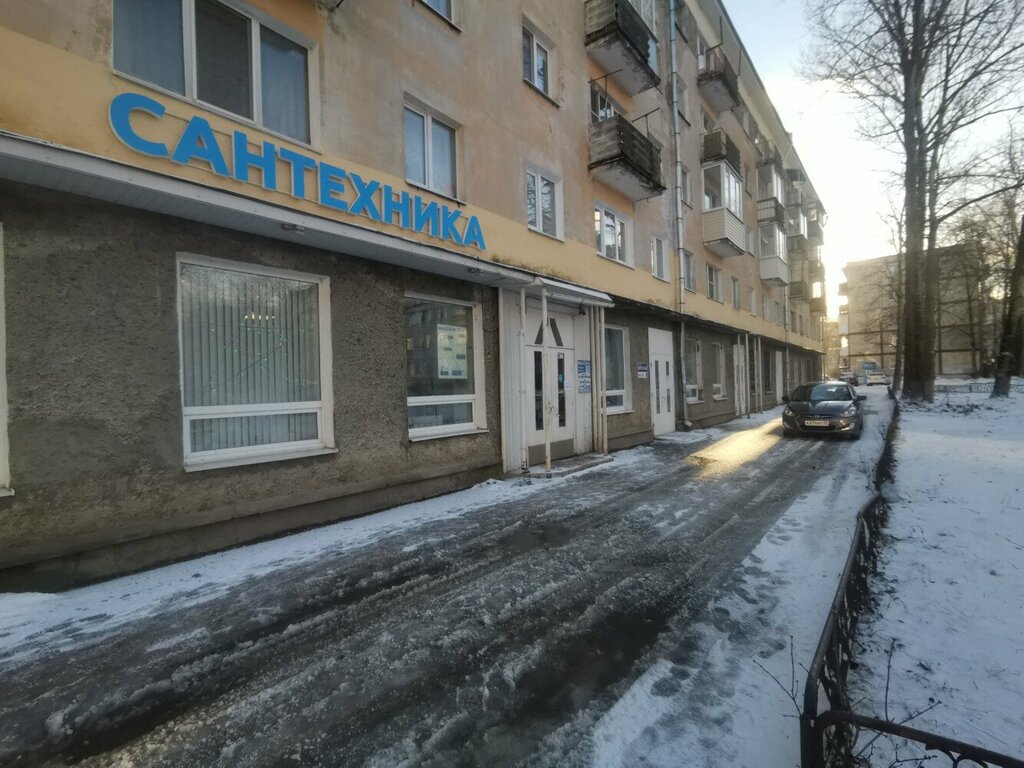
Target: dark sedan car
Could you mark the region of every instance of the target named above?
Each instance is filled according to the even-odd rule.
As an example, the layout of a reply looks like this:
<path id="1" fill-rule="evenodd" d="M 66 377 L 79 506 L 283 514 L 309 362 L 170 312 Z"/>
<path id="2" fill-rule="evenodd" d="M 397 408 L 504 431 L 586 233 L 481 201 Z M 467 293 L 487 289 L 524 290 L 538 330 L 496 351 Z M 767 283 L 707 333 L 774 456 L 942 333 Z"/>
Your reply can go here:
<path id="1" fill-rule="evenodd" d="M 855 439 L 859 438 L 863 430 L 864 421 L 863 404 L 867 396 L 857 395 L 853 387 L 843 381 L 826 381 L 800 385 L 794 389 L 791 395 L 782 399 L 786 403 L 782 417 L 784 435 L 824 433 L 836 433 L 849 436 Z"/>

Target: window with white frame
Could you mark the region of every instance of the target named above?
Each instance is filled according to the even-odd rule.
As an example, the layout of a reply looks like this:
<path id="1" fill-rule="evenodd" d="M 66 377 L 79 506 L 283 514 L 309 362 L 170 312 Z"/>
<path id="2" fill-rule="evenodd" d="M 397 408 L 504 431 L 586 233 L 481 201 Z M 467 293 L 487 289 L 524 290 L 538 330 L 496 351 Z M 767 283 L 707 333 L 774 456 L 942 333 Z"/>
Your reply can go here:
<path id="1" fill-rule="evenodd" d="M 684 345 L 684 374 L 686 382 L 686 395 L 688 404 L 702 402 L 704 397 L 702 355 L 701 343 L 699 339 L 686 338 Z"/>
<path id="2" fill-rule="evenodd" d="M 721 291 L 722 293 L 720 269 L 717 268 L 710 264 L 706 264 L 707 288 L 707 297 L 716 301 L 722 302 Z"/>
<path id="3" fill-rule="evenodd" d="M 186 469 L 266 461 L 333 448 L 333 413 L 331 393 L 329 278 L 181 254 L 178 259 L 180 342 L 184 458 Z"/>
<path id="4" fill-rule="evenodd" d="M 628 334 L 624 328 L 609 326 L 605 326 L 605 402 L 608 413 L 624 412 L 629 409 L 630 403 Z"/>
<path id="5" fill-rule="evenodd" d="M 682 76 L 678 73 L 674 73 L 675 94 L 677 110 L 680 117 L 689 124 L 688 91 Z"/>
<path id="6" fill-rule="evenodd" d="M 743 210 L 742 183 L 735 171 L 726 163 L 716 163 L 706 166 L 703 171 L 704 191 L 704 211 L 710 211 L 725 208 L 733 213 L 736 217 L 742 218 Z"/>
<path id="7" fill-rule="evenodd" d="M 664 238 L 659 237 L 652 237 L 651 245 L 652 273 L 655 277 L 666 281 L 669 279 L 667 255 Z"/>
<path id="8" fill-rule="evenodd" d="M 767 296 L 762 296 L 761 304 L 762 308 L 762 316 L 765 321 L 770 321 L 769 308 L 769 300 Z"/>
<path id="9" fill-rule="evenodd" d="M 481 345 L 482 321 L 479 305 L 469 302 L 407 294 L 402 304 L 405 324 L 407 359 L 407 417 L 409 436 L 413 440 L 471 432 L 486 429 Z"/>
<path id="10" fill-rule="evenodd" d="M 713 383 L 713 398 L 717 400 L 725 399 L 726 365 L 725 351 L 722 344 L 713 342 L 712 347 L 714 359 L 714 363 L 715 379 Z"/>
<path id="11" fill-rule="evenodd" d="M 778 257 L 785 261 L 787 257 L 787 252 L 786 233 L 775 223 L 764 223 L 759 225 L 761 248 L 761 258 Z"/>
<path id="12" fill-rule="evenodd" d="M 527 178 L 527 221 L 529 228 L 552 237 L 562 237 L 562 181 L 533 168 L 528 167 L 526 172 Z"/>
<path id="13" fill-rule="evenodd" d="M 258 11 L 247 13 L 215 0 L 113 0 L 113 69 L 191 100 L 229 112 L 282 135 L 308 144 L 311 140 L 310 102 L 317 56 L 310 53 L 315 43 Z"/>
<path id="14" fill-rule="evenodd" d="M 523 68 L 523 78 L 532 85 L 546 95 L 551 95 L 551 86 L 550 69 L 551 53 L 550 46 L 541 41 L 536 33 L 525 25 L 522 30 Z"/>
<path id="15" fill-rule="evenodd" d="M 752 316 L 757 316 L 757 309 L 756 292 L 754 288 L 749 288 L 749 304 L 750 312 Z"/>
<path id="16" fill-rule="evenodd" d="M 695 257 L 693 253 L 684 249 L 683 254 L 684 288 L 691 292 L 696 292 L 695 275 Z"/>
<path id="17" fill-rule="evenodd" d="M 732 305 L 735 310 L 741 309 L 741 290 L 740 281 L 734 277 L 732 279 Z"/>
<path id="18" fill-rule="evenodd" d="M 426 5 L 442 16 L 450 21 L 453 21 L 453 4 L 454 0 L 422 0 Z"/>
<path id="19" fill-rule="evenodd" d="M 628 243 L 629 243 L 630 223 L 618 214 L 600 205 L 595 205 L 594 214 L 595 243 L 598 254 L 611 260 L 626 264 L 630 263 Z"/>
<path id="20" fill-rule="evenodd" d="M 449 197 L 457 197 L 456 173 L 456 129 L 427 112 L 406 105 L 404 113 L 405 172 L 407 180 Z"/>
<path id="21" fill-rule="evenodd" d="M 617 114 L 621 114 L 622 110 L 612 97 L 607 93 L 606 89 L 602 87 L 596 82 L 591 82 L 590 87 L 590 109 L 591 123 L 595 124 L 611 118 Z"/>
<path id="22" fill-rule="evenodd" d="M 774 320 L 776 324 L 780 326 L 784 324 L 784 314 L 780 302 L 776 301 L 774 303 Z"/>
<path id="23" fill-rule="evenodd" d="M 688 205 L 692 205 L 691 184 L 690 174 L 687 168 L 680 164 L 681 177 L 680 188 L 680 194 L 682 202 Z"/>

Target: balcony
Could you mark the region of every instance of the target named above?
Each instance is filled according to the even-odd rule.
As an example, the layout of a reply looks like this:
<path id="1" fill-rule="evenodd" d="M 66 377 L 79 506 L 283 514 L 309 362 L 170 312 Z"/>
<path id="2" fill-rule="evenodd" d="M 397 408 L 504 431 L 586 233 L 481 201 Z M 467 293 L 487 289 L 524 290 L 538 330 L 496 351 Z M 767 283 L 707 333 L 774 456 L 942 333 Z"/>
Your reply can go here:
<path id="1" fill-rule="evenodd" d="M 585 43 L 588 54 L 631 96 L 658 85 L 661 79 L 651 64 L 651 53 L 656 45 L 656 40 L 640 15 L 628 0 L 585 0 Z"/>
<path id="2" fill-rule="evenodd" d="M 701 162 L 705 164 L 722 160 L 728 162 L 737 173 L 741 173 L 742 167 L 740 149 L 722 129 L 716 129 L 703 134 Z"/>
<path id="3" fill-rule="evenodd" d="M 819 257 L 815 256 L 812 258 L 808 258 L 807 263 L 808 279 L 813 282 L 821 282 L 824 278 L 824 266 Z"/>
<path id="4" fill-rule="evenodd" d="M 809 219 L 807 227 L 807 234 L 810 245 L 823 245 L 823 228 L 819 219 Z"/>
<path id="5" fill-rule="evenodd" d="M 795 281 L 789 284 L 789 296 L 791 300 L 806 300 L 809 294 L 807 282 L 801 281 Z"/>
<path id="6" fill-rule="evenodd" d="M 803 234 L 796 234 L 787 236 L 787 250 L 791 258 L 797 258 L 806 255 L 808 245 L 806 236 Z"/>
<path id="7" fill-rule="evenodd" d="M 848 296 L 848 282 L 844 281 L 837 284 L 838 295 L 843 296 Z"/>
<path id="8" fill-rule="evenodd" d="M 770 256 L 760 258 L 760 275 L 762 280 L 768 282 L 778 285 L 788 285 L 791 277 L 789 264 L 781 258 L 776 256 Z"/>
<path id="9" fill-rule="evenodd" d="M 620 115 L 615 116 L 591 125 L 589 131 L 590 168 L 596 178 L 634 201 L 660 196 L 666 189 L 662 181 L 660 148 L 626 119 Z"/>
<path id="10" fill-rule="evenodd" d="M 785 228 L 786 222 L 786 212 L 784 207 L 776 198 L 767 198 L 758 202 L 758 219 L 759 223 L 768 222 L 774 222 Z"/>
<path id="11" fill-rule="evenodd" d="M 740 105 L 738 76 L 720 45 L 709 50 L 698 59 L 698 87 L 701 94 L 717 112 L 727 111 Z"/>
<path id="12" fill-rule="evenodd" d="M 823 295 L 818 297 L 812 297 L 808 299 L 811 316 L 824 316 L 827 310 L 826 303 L 826 299 Z"/>
<path id="13" fill-rule="evenodd" d="M 746 228 L 742 220 L 727 208 L 720 208 L 703 213 L 703 242 L 708 249 L 722 257 L 736 256 L 746 254 Z"/>
<path id="14" fill-rule="evenodd" d="M 783 160 L 782 155 L 777 146 L 769 140 L 761 136 L 756 143 L 761 158 L 758 162 L 759 167 L 766 165 L 774 165 L 781 171 L 783 168 Z"/>

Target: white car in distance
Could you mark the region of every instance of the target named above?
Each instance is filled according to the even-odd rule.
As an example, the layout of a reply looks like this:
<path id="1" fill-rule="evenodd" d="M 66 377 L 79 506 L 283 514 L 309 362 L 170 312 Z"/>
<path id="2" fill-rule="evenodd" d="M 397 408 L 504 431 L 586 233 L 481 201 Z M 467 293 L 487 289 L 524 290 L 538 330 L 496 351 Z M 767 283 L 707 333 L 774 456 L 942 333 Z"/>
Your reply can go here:
<path id="1" fill-rule="evenodd" d="M 869 386 L 877 384 L 886 385 L 886 386 L 890 384 L 889 378 L 885 372 L 881 371 L 871 371 L 866 374 L 865 380 L 865 384 Z"/>

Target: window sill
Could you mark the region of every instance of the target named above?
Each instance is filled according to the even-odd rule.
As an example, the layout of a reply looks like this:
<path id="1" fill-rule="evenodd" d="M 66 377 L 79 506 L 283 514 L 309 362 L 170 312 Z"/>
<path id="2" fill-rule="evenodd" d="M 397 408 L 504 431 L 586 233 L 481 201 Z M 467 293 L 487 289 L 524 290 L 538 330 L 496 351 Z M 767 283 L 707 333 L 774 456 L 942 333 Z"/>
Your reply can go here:
<path id="1" fill-rule="evenodd" d="M 729 397 L 723 395 L 721 396 L 713 396 L 712 400 L 719 402 L 727 400 L 728 398 Z"/>
<path id="2" fill-rule="evenodd" d="M 485 434 L 490 431 L 487 429 L 480 429 L 475 427 L 471 427 L 466 429 L 460 429 L 453 431 L 446 431 L 441 433 L 416 435 L 409 434 L 409 442 L 421 442 L 460 436 Z"/>
<path id="3" fill-rule="evenodd" d="M 610 409 L 606 410 L 606 415 L 610 416 L 617 415 L 628 415 L 634 413 L 634 409 L 630 408 L 624 408 L 620 409 Z"/>
<path id="4" fill-rule="evenodd" d="M 652 274 L 652 277 L 663 282 L 667 283 L 671 283 L 671 280 L 669 278 L 660 276 L 656 274 Z"/>
<path id="5" fill-rule="evenodd" d="M 14 496 L 15 492 L 12 488 L 4 487 L 0 487 L 0 498 L 5 497 Z"/>
<path id="6" fill-rule="evenodd" d="M 420 5 L 428 10 L 433 15 L 441 20 L 456 32 L 461 34 L 463 31 L 461 27 L 452 20 L 422 0 L 421 0 Z"/>
<path id="7" fill-rule="evenodd" d="M 529 231 L 542 236 L 556 241 L 561 243 L 565 243 L 564 237 L 557 235 L 552 235 L 532 226 L 527 225 Z"/>
<path id="8" fill-rule="evenodd" d="M 699 404 L 703 404 L 705 400 L 701 399 L 690 399 L 689 397 L 686 401 L 688 405 Z"/>
<path id="9" fill-rule="evenodd" d="M 253 456 L 247 456 L 218 459 L 199 459 L 185 460 L 184 469 L 186 473 L 216 469 L 289 460 L 338 453 L 337 448 L 315 448 L 293 451 L 284 451 Z"/>
<path id="10" fill-rule="evenodd" d="M 545 100 L 547 101 L 557 108 L 560 108 L 560 103 L 555 100 L 552 96 L 541 89 L 535 84 L 528 79 L 524 77 L 523 82 L 532 90 Z"/>
<path id="11" fill-rule="evenodd" d="M 636 268 L 635 266 L 626 262 L 610 258 L 599 252 L 595 252 L 598 257 L 610 262 L 614 263 L 627 268 L 635 270 Z"/>
<path id="12" fill-rule="evenodd" d="M 433 189 L 421 183 L 406 179 L 406 183 L 413 188 L 424 191 L 441 198 L 452 201 L 459 205 L 461 207 L 466 206 L 468 203 L 464 200 Z"/>
<path id="13" fill-rule="evenodd" d="M 229 120 L 252 128 L 266 134 L 280 139 L 321 155 L 322 151 L 318 145 L 280 133 L 258 123 L 254 119 L 239 115 L 217 106 L 173 91 L 133 75 L 116 70 L 112 70 L 112 74 L 119 78 L 155 91 L 184 104 L 199 108 Z M 311 132 L 315 130 L 310 119 L 309 127 Z M 311 91 L 310 98 L 314 96 Z"/>

